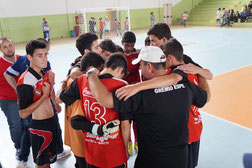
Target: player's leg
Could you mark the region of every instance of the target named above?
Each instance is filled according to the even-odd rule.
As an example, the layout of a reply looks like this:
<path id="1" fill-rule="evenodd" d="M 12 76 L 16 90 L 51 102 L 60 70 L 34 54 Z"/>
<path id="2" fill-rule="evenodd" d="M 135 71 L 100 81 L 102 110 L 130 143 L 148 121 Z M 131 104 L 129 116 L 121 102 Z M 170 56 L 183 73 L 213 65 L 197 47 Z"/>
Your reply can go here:
<path id="1" fill-rule="evenodd" d="M 22 134 L 23 133 L 22 126 L 22 121 L 19 115 L 19 110 L 17 105 L 17 101 L 13 100 L 6 100 L 0 99 L 0 105 L 1 109 L 4 113 L 7 118 L 7 120 L 9 127 L 10 135 L 15 147 L 17 151 L 18 152 L 19 152 L 21 140 Z M 18 154 L 17 152 L 16 154 Z"/>

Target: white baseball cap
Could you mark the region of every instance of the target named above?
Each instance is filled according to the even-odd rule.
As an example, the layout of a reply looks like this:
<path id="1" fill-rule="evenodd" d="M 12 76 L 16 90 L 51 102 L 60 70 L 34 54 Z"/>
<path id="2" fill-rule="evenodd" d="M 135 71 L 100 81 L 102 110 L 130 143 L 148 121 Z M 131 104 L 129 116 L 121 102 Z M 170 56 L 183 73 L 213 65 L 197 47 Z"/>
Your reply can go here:
<path id="1" fill-rule="evenodd" d="M 166 61 L 166 59 L 165 55 L 162 50 L 158 47 L 154 46 L 147 46 L 143 48 L 142 48 L 139 54 L 137 59 L 133 60 L 132 63 L 134 65 L 140 62 L 141 60 L 152 63 L 161 63 Z"/>

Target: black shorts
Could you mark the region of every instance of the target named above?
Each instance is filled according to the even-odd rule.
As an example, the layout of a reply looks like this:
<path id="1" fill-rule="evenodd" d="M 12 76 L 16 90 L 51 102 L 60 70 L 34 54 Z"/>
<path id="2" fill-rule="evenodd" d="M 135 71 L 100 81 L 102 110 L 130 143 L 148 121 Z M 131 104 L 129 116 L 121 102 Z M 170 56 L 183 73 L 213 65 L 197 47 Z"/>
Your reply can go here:
<path id="1" fill-rule="evenodd" d="M 200 139 L 199 141 L 193 142 L 189 144 L 188 145 L 188 164 L 187 168 L 195 168 L 198 164 L 199 149 L 200 143 Z"/>
<path id="2" fill-rule="evenodd" d="M 56 161 L 57 157 L 57 149 L 56 145 L 57 133 L 57 123 L 55 117 L 54 117 L 42 120 L 36 120 L 32 119 L 31 124 L 31 128 L 29 129 L 31 137 L 31 142 L 33 154 L 34 163 L 40 166 L 49 163 L 53 163 Z"/>
<path id="3" fill-rule="evenodd" d="M 113 168 L 126 168 L 127 167 L 127 163 L 125 163 L 119 166 Z M 91 165 L 87 163 L 87 168 L 98 168 L 98 167 Z"/>

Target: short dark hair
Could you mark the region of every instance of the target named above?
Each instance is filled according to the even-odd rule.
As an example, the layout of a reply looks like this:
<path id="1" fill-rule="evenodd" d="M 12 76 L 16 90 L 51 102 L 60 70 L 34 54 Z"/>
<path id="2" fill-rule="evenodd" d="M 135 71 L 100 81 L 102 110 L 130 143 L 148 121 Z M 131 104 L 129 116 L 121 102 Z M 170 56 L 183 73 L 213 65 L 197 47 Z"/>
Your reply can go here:
<path id="1" fill-rule="evenodd" d="M 175 57 L 177 61 L 182 61 L 183 59 L 183 48 L 179 41 L 178 41 L 174 38 L 171 39 L 160 46 L 160 47 L 166 56 L 166 57 L 170 54 L 174 56 Z"/>
<path id="2" fill-rule="evenodd" d="M 150 43 L 150 40 L 148 35 L 145 39 L 145 47 L 147 43 Z"/>
<path id="3" fill-rule="evenodd" d="M 26 52 L 27 56 L 28 54 L 32 56 L 33 56 L 35 50 L 38 49 L 45 49 L 47 45 L 46 43 L 40 40 L 33 40 L 29 41 L 26 45 Z"/>
<path id="4" fill-rule="evenodd" d="M 9 38 L 5 37 L 1 37 L 3 38 L 0 38 L 0 49 L 1 47 L 2 41 L 7 40 L 11 42 L 12 44 L 12 42 Z"/>
<path id="5" fill-rule="evenodd" d="M 128 31 L 124 33 L 122 38 L 122 42 L 129 43 L 135 43 L 136 41 L 136 37 L 134 33 L 130 31 Z"/>
<path id="6" fill-rule="evenodd" d="M 164 36 L 168 41 L 171 37 L 171 32 L 169 26 L 165 23 L 157 23 L 155 24 L 149 28 L 149 29 L 147 33 L 148 35 L 152 35 L 156 36 L 159 40 L 163 38 Z"/>
<path id="7" fill-rule="evenodd" d="M 98 36 L 96 34 L 90 33 L 83 33 L 85 34 L 81 34 L 76 41 L 76 47 L 82 56 L 83 54 L 84 56 L 84 50 L 87 49 L 91 51 L 91 47 L 93 42 L 96 40 L 98 40 Z"/>
<path id="8" fill-rule="evenodd" d="M 123 72 L 126 76 L 127 72 L 127 61 L 125 57 L 124 56 L 124 55 L 116 53 L 114 54 L 113 54 L 109 57 L 105 63 L 105 67 L 108 68 L 112 68 L 110 69 L 114 70 L 119 67 L 122 67 L 123 68 Z"/>
<path id="9" fill-rule="evenodd" d="M 103 50 L 110 51 L 112 53 L 116 52 L 116 46 L 112 40 L 110 39 L 106 39 L 104 40 L 100 43 L 101 50 L 102 49 Z"/>
<path id="10" fill-rule="evenodd" d="M 51 43 L 43 38 L 39 38 L 35 39 L 46 43 L 47 46 L 49 43 Z"/>
<path id="11" fill-rule="evenodd" d="M 116 46 L 116 50 L 117 52 L 121 52 L 124 53 L 123 48 L 121 46 L 117 45 Z"/>
<path id="12" fill-rule="evenodd" d="M 87 53 L 83 56 L 82 57 L 80 66 L 80 70 L 83 72 L 87 70 L 88 67 L 92 66 L 96 68 L 100 67 L 103 63 L 104 65 L 104 59 L 98 54 L 94 52 L 89 52 Z"/>

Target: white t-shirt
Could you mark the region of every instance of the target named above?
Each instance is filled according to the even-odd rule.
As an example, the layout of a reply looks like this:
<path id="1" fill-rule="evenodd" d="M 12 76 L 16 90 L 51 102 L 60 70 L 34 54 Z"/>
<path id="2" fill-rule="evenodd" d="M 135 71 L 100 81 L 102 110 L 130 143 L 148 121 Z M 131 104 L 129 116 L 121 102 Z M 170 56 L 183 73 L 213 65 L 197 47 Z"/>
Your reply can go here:
<path id="1" fill-rule="evenodd" d="M 110 21 L 109 20 L 105 20 L 104 23 L 104 29 L 106 30 L 110 30 Z"/>
<path id="2" fill-rule="evenodd" d="M 183 20 L 187 20 L 188 15 L 185 13 L 183 15 Z"/>
<path id="3" fill-rule="evenodd" d="M 221 19 L 221 11 L 218 10 L 216 14 L 217 14 L 217 19 Z"/>

